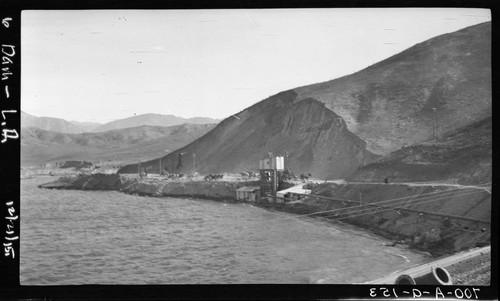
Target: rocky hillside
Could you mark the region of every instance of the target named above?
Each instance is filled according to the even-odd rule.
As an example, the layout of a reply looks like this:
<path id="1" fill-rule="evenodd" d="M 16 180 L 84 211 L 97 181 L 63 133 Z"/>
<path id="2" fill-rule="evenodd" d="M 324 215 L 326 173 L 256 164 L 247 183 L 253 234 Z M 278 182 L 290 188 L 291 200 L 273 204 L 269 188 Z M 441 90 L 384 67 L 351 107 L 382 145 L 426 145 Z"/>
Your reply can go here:
<path id="1" fill-rule="evenodd" d="M 286 91 L 271 97 L 221 122 L 211 131 L 191 144 L 168 155 L 162 159 L 162 166 L 171 172 L 188 172 L 193 170 L 193 154 L 196 154 L 196 171 L 203 173 L 236 172 L 258 169 L 260 159 L 267 157 L 269 152 L 284 155 L 288 153 L 288 165 L 293 171 L 311 173 L 319 177 L 341 177 L 351 174 L 359 166 L 372 161 L 376 157 L 367 151 L 364 142 L 347 130 L 345 122 L 320 102 L 310 98 L 296 101 L 297 94 L 293 91 Z M 141 165 L 145 168 L 158 172 L 158 158 Z M 137 165 L 130 165 L 122 168 L 119 173 L 136 173 Z"/>
<path id="2" fill-rule="evenodd" d="M 26 166 L 43 164 L 49 161 L 86 160 L 94 162 L 99 161 L 113 161 L 117 163 L 142 160 L 172 151 L 189 143 L 211 130 L 215 125 L 203 125 L 186 124 L 170 127 L 162 127 L 144 126 L 100 133 L 69 134 L 46 131 L 36 128 L 22 128 L 21 137 L 21 165 Z"/>
<path id="3" fill-rule="evenodd" d="M 113 121 L 99 126 L 93 129 L 94 132 L 103 132 L 112 130 L 136 127 L 144 125 L 157 126 L 161 126 L 165 127 L 184 124 L 186 123 L 191 124 L 217 124 L 220 120 L 204 117 L 184 118 L 172 115 L 150 114 L 143 114 L 140 115 Z"/>
<path id="4" fill-rule="evenodd" d="M 378 154 L 384 155 L 403 147 L 424 141 L 433 136 L 433 108 L 436 108 L 436 117 L 438 133 L 440 135 L 491 116 L 492 96 L 491 67 L 491 21 L 433 38 L 418 44 L 398 54 L 354 74 L 330 81 L 294 89 L 298 94 L 297 101 L 308 98 L 313 98 L 325 103 L 326 107 L 334 111 L 346 121 L 349 130 L 367 142 L 368 150 Z"/>
<path id="5" fill-rule="evenodd" d="M 416 45 L 398 54 L 354 74 L 330 81 L 286 91 L 268 98 L 219 123 L 213 130 L 191 144 L 163 158 L 161 165 L 171 171 L 182 172 L 193 171 L 193 154 L 196 154 L 196 170 L 203 173 L 224 172 L 235 172 L 258 168 L 258 160 L 267 156 L 268 152 L 276 154 L 288 154 L 288 167 L 297 172 L 311 173 L 316 177 L 329 179 L 350 177 L 360 166 L 369 164 L 380 155 L 387 155 L 401 148 L 424 142 L 433 137 L 433 122 L 435 117 L 437 134 L 440 138 L 491 116 L 492 91 L 491 72 L 491 22 L 465 28 L 456 32 L 439 36 Z M 158 171 L 158 158 L 145 163 L 144 167 Z M 130 173 L 138 171 L 134 164 L 122 168 L 119 172 Z"/>
<path id="6" fill-rule="evenodd" d="M 433 181 L 446 180 L 461 184 L 479 184 L 491 182 L 492 172 L 492 119 L 490 117 L 451 133 L 435 141 L 428 141 L 424 143 L 410 146 L 394 152 L 387 156 L 360 168 L 350 180 L 361 181 L 370 181 L 381 182 L 387 177 L 390 182 Z"/>

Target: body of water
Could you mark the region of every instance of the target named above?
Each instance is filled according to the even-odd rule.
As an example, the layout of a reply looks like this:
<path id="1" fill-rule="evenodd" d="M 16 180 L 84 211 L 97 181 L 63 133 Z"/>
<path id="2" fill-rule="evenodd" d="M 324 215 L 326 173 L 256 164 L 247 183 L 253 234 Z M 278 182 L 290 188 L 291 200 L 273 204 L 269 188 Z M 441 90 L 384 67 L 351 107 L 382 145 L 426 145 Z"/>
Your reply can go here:
<path id="1" fill-rule="evenodd" d="M 247 204 L 230 204 L 205 200 L 142 197 L 111 191 L 48 190 L 36 188 L 38 184 L 52 181 L 53 177 L 38 178 L 21 180 L 21 250 L 20 259 L 21 285 L 114 284 L 191 284 L 280 283 L 360 283 L 378 278 L 425 261 L 426 256 L 403 248 L 385 246 L 388 241 L 347 225 L 336 225 L 317 219 L 266 210 Z"/>

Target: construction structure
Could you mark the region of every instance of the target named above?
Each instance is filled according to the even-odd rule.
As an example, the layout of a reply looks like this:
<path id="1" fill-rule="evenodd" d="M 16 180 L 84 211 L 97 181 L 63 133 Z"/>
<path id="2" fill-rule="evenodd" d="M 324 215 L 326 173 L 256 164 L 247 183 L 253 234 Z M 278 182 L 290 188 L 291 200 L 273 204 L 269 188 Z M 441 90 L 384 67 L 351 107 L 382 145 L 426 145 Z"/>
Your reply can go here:
<path id="1" fill-rule="evenodd" d="M 284 157 L 282 156 L 272 156 L 272 153 L 270 153 L 270 157 L 259 162 L 260 183 L 261 189 L 261 193 L 263 196 L 271 194 L 269 195 L 275 196 L 278 188 L 278 172 L 285 170 Z"/>

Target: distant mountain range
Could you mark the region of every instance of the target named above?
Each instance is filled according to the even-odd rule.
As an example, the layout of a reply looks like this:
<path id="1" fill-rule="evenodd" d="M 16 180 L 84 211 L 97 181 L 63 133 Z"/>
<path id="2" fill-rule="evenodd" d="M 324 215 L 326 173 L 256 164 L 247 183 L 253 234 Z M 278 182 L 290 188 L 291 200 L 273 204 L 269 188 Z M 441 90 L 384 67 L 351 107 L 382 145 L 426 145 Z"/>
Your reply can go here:
<path id="1" fill-rule="evenodd" d="M 84 122 L 72 121 L 68 121 L 72 124 L 76 126 L 84 132 L 82 133 L 92 132 L 97 128 L 102 125 L 101 123 L 93 122 Z"/>
<path id="2" fill-rule="evenodd" d="M 172 115 L 150 114 L 144 114 L 122 119 L 113 121 L 102 125 L 98 127 L 93 130 L 95 132 L 102 132 L 111 130 L 135 127 L 144 125 L 157 126 L 162 126 L 164 127 L 178 125 L 187 123 L 188 124 L 217 124 L 220 120 L 204 117 L 184 118 Z"/>
<path id="3" fill-rule="evenodd" d="M 42 117 L 38 117 L 21 111 L 21 128 L 35 127 L 43 130 L 60 132 L 63 133 L 84 133 L 84 128 L 76 124 L 72 123 L 60 118 Z"/>
<path id="4" fill-rule="evenodd" d="M 440 146 L 432 147 L 446 137 L 453 137 L 451 145 L 462 145 L 467 135 L 452 133 L 470 133 L 469 127 L 475 127 L 492 116 L 491 42 L 491 21 L 427 40 L 389 58 L 351 75 L 325 82 L 284 91 L 259 102 L 248 108 L 222 121 L 212 130 L 200 138 L 162 158 L 162 166 L 174 172 L 188 172 L 193 170 L 191 160 L 182 160 L 182 153 L 196 153 L 196 170 L 203 173 L 238 172 L 258 168 L 258 161 L 268 156 L 269 152 L 286 156 L 288 167 L 298 173 L 311 173 L 316 177 L 328 179 L 356 177 L 361 171 L 360 179 L 381 181 L 380 177 L 404 175 L 405 180 L 426 178 L 426 172 L 432 172 L 432 179 L 453 177 L 457 164 L 441 164 L 431 160 L 433 150 L 438 147 L 443 159 L 452 153 L 453 147 Z M 477 168 L 491 169 L 491 153 L 484 152 L 491 136 L 491 126 L 482 126 L 480 131 L 471 131 L 484 137 L 479 143 L 486 143 L 486 147 L 479 148 L 482 154 L 472 169 L 460 169 L 459 179 L 467 177 L 467 173 L 477 174 Z M 418 148 L 423 161 L 413 158 L 410 165 L 402 165 L 401 159 L 413 156 L 405 152 Z M 153 171 L 158 170 L 159 162 L 157 158 L 140 165 Z M 410 148 L 400 155 L 394 155 L 385 161 L 379 161 L 393 152 L 426 143 L 426 147 Z M 460 152 L 461 158 L 472 158 L 468 155 L 474 147 L 475 140 Z M 131 164 L 121 168 L 120 173 L 132 173 L 137 171 L 137 165 Z M 368 165 L 375 162 L 389 162 L 383 171 L 374 171 L 381 165 Z M 433 168 L 422 169 L 424 174 L 418 176 L 413 174 L 421 165 L 428 165 Z M 489 172 L 483 172 L 484 177 L 476 177 L 475 181 L 487 180 Z M 396 166 L 406 168 L 405 172 L 398 171 Z M 434 129 L 438 138 L 434 142 Z"/>
<path id="5" fill-rule="evenodd" d="M 152 126 L 142 126 L 96 133 L 88 133 L 72 134 L 49 131 L 34 127 L 22 127 L 21 132 L 21 166 L 28 166 L 38 165 L 50 162 L 57 162 L 71 160 L 84 160 L 94 162 L 104 162 L 118 165 L 127 162 L 136 162 L 173 151 L 187 144 L 200 137 L 213 128 L 216 124 L 183 124 L 168 127 Z"/>
<path id="6" fill-rule="evenodd" d="M 118 120 L 103 124 L 97 123 L 87 122 L 67 121 L 61 118 L 43 117 L 38 117 L 21 111 L 21 127 L 24 128 L 33 127 L 48 131 L 77 134 L 77 133 L 96 132 L 103 132 L 113 130 L 136 127 L 145 125 L 154 126 L 161 126 L 165 127 L 184 124 L 214 124 L 219 122 L 220 120 L 204 117 L 184 118 L 172 115 L 150 114 L 144 114 Z"/>

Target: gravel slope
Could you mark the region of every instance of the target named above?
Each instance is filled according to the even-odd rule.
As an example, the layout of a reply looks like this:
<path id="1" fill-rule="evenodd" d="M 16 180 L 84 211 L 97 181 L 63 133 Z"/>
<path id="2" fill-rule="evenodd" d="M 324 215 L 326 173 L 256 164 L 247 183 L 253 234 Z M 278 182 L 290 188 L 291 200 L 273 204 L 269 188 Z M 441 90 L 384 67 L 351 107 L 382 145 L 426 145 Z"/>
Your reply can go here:
<path id="1" fill-rule="evenodd" d="M 487 253 L 459 262 L 446 268 L 452 277 L 454 285 L 490 285 L 491 277 L 491 254 Z"/>

